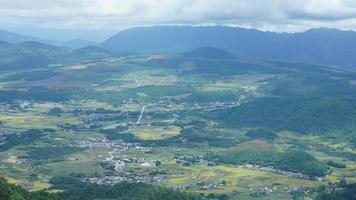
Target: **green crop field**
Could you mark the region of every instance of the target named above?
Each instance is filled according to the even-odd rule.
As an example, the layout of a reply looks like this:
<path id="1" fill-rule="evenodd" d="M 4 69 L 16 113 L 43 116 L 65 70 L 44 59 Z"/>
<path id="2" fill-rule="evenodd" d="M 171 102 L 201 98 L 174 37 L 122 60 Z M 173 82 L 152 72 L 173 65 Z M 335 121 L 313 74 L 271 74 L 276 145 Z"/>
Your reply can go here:
<path id="1" fill-rule="evenodd" d="M 311 193 L 320 186 L 346 179 L 347 183 L 356 183 L 356 170 L 355 131 L 356 113 L 351 109 L 356 105 L 349 88 L 336 81 L 313 83 L 304 71 L 297 68 L 286 68 L 283 63 L 272 65 L 259 62 L 246 65 L 237 61 L 225 71 L 208 65 L 200 59 L 179 58 L 168 63 L 153 62 L 149 56 L 127 56 L 104 61 L 82 64 L 78 63 L 53 67 L 37 76 L 25 69 L 1 74 L 0 91 L 0 128 L 1 132 L 0 159 L 0 175 L 12 182 L 32 191 L 44 189 L 51 192 L 63 191 L 50 181 L 55 177 L 75 177 L 87 182 L 105 184 L 115 183 L 117 177 L 133 182 L 153 183 L 205 195 L 213 194 L 218 195 L 227 194 L 230 199 L 291 199 L 293 192 Z M 336 99 L 325 95 L 325 87 L 345 88 Z M 322 75 L 312 74 L 320 78 L 333 74 L 332 70 L 325 68 Z M 293 105 L 281 111 L 274 103 Z M 317 118 L 322 114 L 330 123 L 326 125 Z M 287 161 L 290 152 L 296 153 Z"/>

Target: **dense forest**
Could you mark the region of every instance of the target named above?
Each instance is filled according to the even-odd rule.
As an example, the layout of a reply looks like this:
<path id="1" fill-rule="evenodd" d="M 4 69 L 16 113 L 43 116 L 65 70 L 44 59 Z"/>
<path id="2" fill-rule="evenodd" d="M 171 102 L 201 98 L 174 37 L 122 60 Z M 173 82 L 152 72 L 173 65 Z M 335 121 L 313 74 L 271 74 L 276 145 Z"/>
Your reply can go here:
<path id="1" fill-rule="evenodd" d="M 60 200 L 59 198 L 52 194 L 43 191 L 35 192 L 29 192 L 18 186 L 12 184 L 8 184 L 6 180 L 6 179 L 0 177 L 0 199 L 3 200 Z"/>
<path id="2" fill-rule="evenodd" d="M 7 183 L 6 179 L 0 177 L 0 199 L 3 200 L 105 200 L 158 200 L 156 199 L 165 200 L 200 200 L 202 197 L 162 187 L 141 183 L 132 183 L 122 182 L 113 186 L 90 184 L 78 184 L 76 185 L 71 183 L 71 188 L 63 192 L 52 194 L 44 191 L 34 192 L 29 192 L 19 186 Z M 68 184 L 67 179 L 57 179 L 56 182 L 58 185 L 61 181 Z"/>
<path id="3" fill-rule="evenodd" d="M 0 144 L 1 142 L 0 148 L 0 152 L 3 151 L 5 151 L 15 146 L 19 145 L 23 145 L 28 144 L 46 135 L 45 133 L 47 132 L 54 131 L 50 129 L 32 129 L 30 130 L 24 131 L 20 133 L 14 133 L 0 136 Z"/>
<path id="4" fill-rule="evenodd" d="M 341 182 L 337 184 L 333 184 L 328 187 L 322 187 L 318 189 L 320 190 L 316 198 L 316 200 L 355 200 L 356 198 L 356 185 L 355 183 L 351 184 L 347 184 L 341 181 Z"/>
<path id="5" fill-rule="evenodd" d="M 65 200 L 100 200 L 98 199 L 107 200 L 145 200 L 198 200 L 202 198 L 199 196 L 195 196 L 190 194 L 172 190 L 157 186 L 140 183 L 132 183 L 122 182 L 112 186 L 90 184 L 83 188 L 75 188 L 58 194 L 59 198 Z"/>
<path id="6" fill-rule="evenodd" d="M 236 164 L 253 164 L 263 166 L 272 166 L 278 169 L 291 172 L 300 172 L 312 176 L 325 176 L 327 173 L 327 169 L 325 164 L 319 161 L 311 155 L 303 151 L 299 150 L 289 150 L 285 152 L 281 152 L 274 150 L 257 150 L 248 149 L 239 151 L 223 153 L 219 155 L 212 156 L 208 155 L 209 159 L 219 163 Z"/>
<path id="7" fill-rule="evenodd" d="M 316 134 L 334 130 L 343 130 L 350 128 L 350 124 L 355 124 L 356 120 L 356 102 L 351 99 L 339 97 L 328 98 L 328 97 L 305 98 L 291 97 L 268 97 L 264 98 L 260 98 L 231 109 L 216 111 L 211 114 L 230 127 L 265 127 L 274 130 L 289 130 L 307 134 Z"/>

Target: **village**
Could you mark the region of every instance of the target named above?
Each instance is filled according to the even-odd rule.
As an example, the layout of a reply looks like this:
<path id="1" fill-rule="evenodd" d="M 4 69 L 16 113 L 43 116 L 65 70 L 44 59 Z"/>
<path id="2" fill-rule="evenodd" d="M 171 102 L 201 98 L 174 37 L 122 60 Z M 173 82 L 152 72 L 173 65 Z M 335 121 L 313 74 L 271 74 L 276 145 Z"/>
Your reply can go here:
<path id="1" fill-rule="evenodd" d="M 189 189 L 195 189 L 206 190 L 219 189 L 223 189 L 229 186 L 230 185 L 228 181 L 224 180 L 220 182 L 198 182 L 190 183 L 182 185 L 172 185 L 170 186 L 171 188 L 184 190 Z"/>
<path id="2" fill-rule="evenodd" d="M 320 177 L 307 175 L 300 173 L 296 173 L 285 171 L 278 169 L 275 168 L 271 166 L 264 167 L 264 166 L 249 164 L 246 164 L 242 165 L 237 166 L 239 167 L 249 169 L 253 169 L 263 171 L 270 172 L 287 176 L 293 178 L 305 179 L 310 180 L 321 181 L 324 180 Z"/>
<path id="3" fill-rule="evenodd" d="M 131 158 L 125 155 L 125 151 L 133 150 L 138 151 L 144 153 L 151 153 L 152 149 L 148 147 L 143 147 L 136 143 L 127 143 L 121 140 L 112 141 L 105 139 L 90 139 L 84 140 L 73 141 L 71 145 L 75 147 L 85 148 L 97 150 L 104 150 L 108 151 L 107 156 L 103 160 L 101 164 L 105 168 L 107 168 L 115 171 L 120 176 L 109 176 L 90 178 L 84 180 L 92 183 L 103 184 L 114 184 L 124 180 L 130 182 L 163 182 L 163 177 L 151 176 L 152 175 L 142 176 L 136 175 L 130 172 L 125 172 L 125 166 L 130 165 L 140 166 L 146 168 L 156 167 L 160 165 L 160 161 L 154 160 L 147 160 L 143 158 L 139 158 L 135 161 Z"/>

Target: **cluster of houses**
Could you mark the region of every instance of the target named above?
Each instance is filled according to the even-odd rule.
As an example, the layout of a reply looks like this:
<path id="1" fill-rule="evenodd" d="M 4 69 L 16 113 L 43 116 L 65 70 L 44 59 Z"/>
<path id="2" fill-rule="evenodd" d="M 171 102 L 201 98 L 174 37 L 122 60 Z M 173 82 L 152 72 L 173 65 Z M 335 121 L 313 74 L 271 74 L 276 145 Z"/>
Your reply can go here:
<path id="1" fill-rule="evenodd" d="M 203 159 L 203 156 L 185 155 L 180 155 L 176 154 L 174 157 L 176 164 L 182 164 L 184 166 L 188 166 L 197 164 L 205 166 L 211 166 L 215 164 L 211 162 L 206 161 L 208 160 Z"/>
<path id="2" fill-rule="evenodd" d="M 306 194 L 307 194 L 313 189 L 302 186 L 298 186 L 294 185 L 295 186 L 288 186 L 283 189 L 279 189 L 278 192 L 286 193 L 290 193 L 298 191 L 300 192 L 301 191 Z M 267 196 L 271 193 L 275 191 L 272 187 L 264 186 L 262 187 L 250 187 L 248 188 L 249 190 L 254 192 L 254 194 L 258 195 Z"/>
<path id="3" fill-rule="evenodd" d="M 219 109 L 226 109 L 238 106 L 239 104 L 240 106 L 240 102 L 236 101 L 226 102 L 215 101 L 217 102 L 201 103 L 195 103 L 193 104 L 184 102 L 180 104 L 187 110 L 191 110 L 206 111 L 211 111 Z"/>
<path id="4" fill-rule="evenodd" d="M 84 179 L 85 182 L 93 183 L 101 185 L 114 185 L 123 181 L 129 182 L 132 183 L 163 183 L 164 181 L 165 180 L 161 177 L 157 176 L 141 176 L 133 174 L 126 173 L 126 175 L 124 176 L 109 176 L 99 177 L 95 177 Z"/>
<path id="5" fill-rule="evenodd" d="M 121 151 L 126 150 L 137 147 L 138 144 L 134 143 L 128 143 L 124 142 L 121 140 L 117 140 L 113 141 L 105 139 L 96 139 L 90 138 L 92 139 L 82 140 L 74 140 L 71 145 L 74 146 L 82 148 L 94 149 L 103 150 L 114 150 L 118 151 L 119 150 Z"/>
<path id="6" fill-rule="evenodd" d="M 249 190 L 253 191 L 252 196 L 267 196 L 274 191 L 273 190 L 273 189 L 269 187 L 265 186 L 261 187 L 249 187 Z"/>
<path id="7" fill-rule="evenodd" d="M 86 140 L 77 140 L 72 142 L 72 146 L 97 150 L 105 150 L 109 151 L 107 156 L 104 158 L 103 163 L 105 163 L 105 166 L 111 166 L 109 167 L 121 175 L 113 176 L 93 177 L 84 179 L 84 181 L 92 183 L 101 184 L 108 184 L 113 185 L 123 181 L 138 183 L 136 182 L 153 183 L 160 183 L 164 181 L 164 177 L 150 175 L 142 176 L 127 172 L 123 169 L 128 165 L 132 165 L 139 166 L 147 168 L 152 168 L 157 166 L 161 163 L 156 160 L 149 160 L 142 158 L 137 159 L 135 161 L 123 153 L 127 150 L 131 150 L 140 151 L 144 153 L 151 153 L 152 149 L 147 147 L 143 147 L 136 143 L 127 143 L 120 140 L 111 141 L 106 139 L 90 139 Z"/>
<path id="8" fill-rule="evenodd" d="M 263 166 L 250 164 L 246 164 L 244 165 L 240 165 L 239 167 L 250 169 L 255 169 L 263 171 L 270 172 L 283 175 L 294 178 L 297 178 L 311 180 L 322 181 L 322 177 L 312 176 L 300 173 L 296 173 L 285 171 L 278 169 L 275 168 L 271 166 Z"/>
<path id="9" fill-rule="evenodd" d="M 102 139 L 98 139 L 90 138 L 92 139 L 82 140 L 75 140 L 71 143 L 71 147 L 72 146 L 97 150 L 105 150 L 110 151 L 104 161 L 108 162 L 112 162 L 115 166 L 118 162 L 121 165 L 132 162 L 132 160 L 128 158 L 127 157 L 127 156 L 123 154 L 124 151 L 133 149 L 145 153 L 152 153 L 152 149 L 148 147 L 143 147 L 141 146 L 137 143 L 128 143 L 121 140 L 114 140 Z M 139 159 L 139 162 L 141 166 L 150 166 L 151 164 L 146 161 L 143 160 L 145 159 Z"/>
<path id="10" fill-rule="evenodd" d="M 190 189 L 210 190 L 213 189 L 221 189 L 225 188 L 229 186 L 229 182 L 225 180 L 224 180 L 220 182 L 204 182 L 190 183 L 183 185 L 175 185 L 171 186 L 172 188 L 177 189 L 183 190 Z"/>
<path id="11" fill-rule="evenodd" d="M 83 114 L 78 116 L 81 121 L 97 121 L 114 120 L 119 120 L 124 118 L 124 117 L 123 113 L 94 113 L 90 114 Z"/>

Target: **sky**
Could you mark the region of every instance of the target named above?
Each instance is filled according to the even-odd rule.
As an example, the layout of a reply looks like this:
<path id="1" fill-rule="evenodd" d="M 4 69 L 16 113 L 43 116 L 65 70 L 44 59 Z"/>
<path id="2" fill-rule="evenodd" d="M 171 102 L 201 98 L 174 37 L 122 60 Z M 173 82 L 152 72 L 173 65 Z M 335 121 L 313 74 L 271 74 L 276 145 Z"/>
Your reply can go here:
<path id="1" fill-rule="evenodd" d="M 97 41 L 102 41 L 117 32 L 129 28 L 139 26 L 166 25 L 219 25 L 252 28 L 266 31 L 287 32 L 301 32 L 310 28 L 321 27 L 337 28 L 345 30 L 356 30 L 356 0 L 0 0 L 0 29 L 12 31 L 45 39 L 58 40 L 68 40 L 79 38 Z"/>

